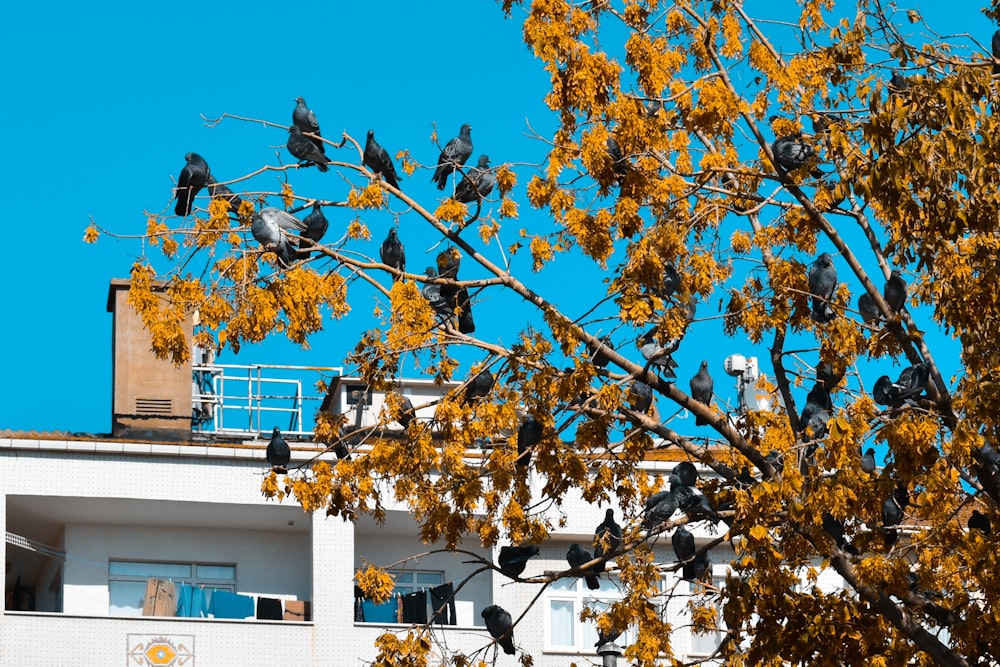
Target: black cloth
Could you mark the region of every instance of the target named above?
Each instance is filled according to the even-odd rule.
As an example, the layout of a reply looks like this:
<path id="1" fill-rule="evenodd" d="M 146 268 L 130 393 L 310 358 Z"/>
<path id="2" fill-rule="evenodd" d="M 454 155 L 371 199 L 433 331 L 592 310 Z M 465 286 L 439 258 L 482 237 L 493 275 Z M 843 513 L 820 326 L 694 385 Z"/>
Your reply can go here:
<path id="1" fill-rule="evenodd" d="M 282 605 L 280 599 L 259 597 L 257 601 L 257 619 L 282 620 L 283 616 Z"/>
<path id="2" fill-rule="evenodd" d="M 447 582 L 429 590 L 433 615 L 432 622 L 441 624 L 456 625 L 456 608 L 454 596 L 454 587 L 452 582 Z"/>
<path id="3" fill-rule="evenodd" d="M 359 586 L 354 586 L 354 596 L 355 600 L 354 605 L 354 622 L 365 622 L 364 605 L 363 606 L 364 597 L 364 593 Z"/>
<path id="4" fill-rule="evenodd" d="M 402 596 L 402 622 L 421 624 L 427 623 L 427 593 L 422 590 L 411 593 Z"/>

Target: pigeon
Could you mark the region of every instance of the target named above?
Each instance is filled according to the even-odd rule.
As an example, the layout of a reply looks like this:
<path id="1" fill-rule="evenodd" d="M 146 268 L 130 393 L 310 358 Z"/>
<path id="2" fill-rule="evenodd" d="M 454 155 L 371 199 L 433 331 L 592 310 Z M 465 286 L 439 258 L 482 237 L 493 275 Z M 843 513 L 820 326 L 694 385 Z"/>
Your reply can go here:
<path id="1" fill-rule="evenodd" d="M 904 305 L 907 293 L 907 285 L 897 270 L 893 270 L 890 275 L 885 284 L 883 294 L 885 301 L 893 312 L 900 312 Z"/>
<path id="2" fill-rule="evenodd" d="M 698 471 L 694 464 L 688 461 L 682 461 L 675 466 L 671 473 L 678 478 L 680 484 L 687 486 L 695 486 L 697 482 L 699 475 Z"/>
<path id="3" fill-rule="evenodd" d="M 301 134 L 301 130 L 297 126 L 293 125 L 288 128 L 289 135 L 286 147 L 289 152 L 298 160 L 306 165 L 315 164 L 321 172 L 327 172 L 329 169 L 328 164 L 330 161 L 320 149 L 309 139 Z"/>
<path id="4" fill-rule="evenodd" d="M 702 553 L 697 555 L 692 563 L 682 568 L 682 577 L 690 581 L 698 581 L 704 578 L 705 574 L 711 570 L 712 562 L 708 557 L 707 553 Z"/>
<path id="5" fill-rule="evenodd" d="M 475 399 L 482 398 L 489 394 L 495 383 L 495 378 L 491 372 L 487 369 L 483 369 L 469 381 L 465 389 L 463 400 L 463 404 L 468 404 Z"/>
<path id="6" fill-rule="evenodd" d="M 666 264 L 664 267 L 664 275 L 660 289 L 654 291 L 655 295 L 664 300 L 668 299 L 679 290 L 681 282 L 680 276 L 673 264 Z"/>
<path id="7" fill-rule="evenodd" d="M 464 287 L 460 287 L 453 291 L 446 288 L 449 286 L 443 286 L 442 294 L 448 304 L 448 308 L 453 312 L 458 312 L 458 328 L 460 333 L 467 334 L 471 334 L 476 330 L 471 307 L 471 302 L 468 290 Z"/>
<path id="8" fill-rule="evenodd" d="M 302 259 L 308 258 L 311 254 L 312 250 L 308 241 L 318 244 L 322 239 L 328 229 L 329 223 L 323 212 L 319 201 L 314 201 L 312 211 L 302 220 L 305 228 L 300 235 L 298 256 Z"/>
<path id="9" fill-rule="evenodd" d="M 873 298 L 866 290 L 859 296 L 857 304 L 858 310 L 862 316 L 864 323 L 869 324 L 876 321 L 881 317 Z"/>
<path id="10" fill-rule="evenodd" d="M 713 394 L 714 382 L 708 371 L 708 361 L 702 360 L 699 371 L 690 381 L 690 385 L 691 397 L 707 406 L 711 404 Z M 696 416 L 696 426 L 707 425 L 710 421 L 700 416 Z"/>
<path id="11" fill-rule="evenodd" d="M 829 362 L 822 362 L 816 368 L 816 381 L 828 392 L 838 386 L 843 378 L 846 371 L 846 366 L 835 367 L 833 363 Z"/>
<path id="12" fill-rule="evenodd" d="M 581 548 L 579 544 L 575 543 L 569 547 L 566 556 L 567 561 L 572 568 L 577 569 L 594 559 L 591 553 Z M 598 577 L 592 573 L 590 569 L 586 569 L 584 576 L 588 589 L 592 590 L 596 590 L 600 588 L 600 583 Z"/>
<path id="13" fill-rule="evenodd" d="M 748 466 L 744 465 L 735 479 L 735 481 L 737 488 L 747 489 L 755 485 L 757 481 L 751 472 Z"/>
<path id="14" fill-rule="evenodd" d="M 692 520 L 698 520 L 707 519 L 716 525 L 721 519 L 711 506 L 706 496 L 696 486 L 683 484 L 677 474 L 670 474 L 671 492 L 677 504 L 677 508 L 684 512 Z"/>
<path id="15" fill-rule="evenodd" d="M 537 444 L 541 442 L 543 434 L 543 426 L 531 414 L 527 415 L 519 428 L 517 435 L 517 449 L 518 457 L 515 465 L 521 468 L 525 468 L 529 466 L 531 457 L 531 451 Z"/>
<path id="16" fill-rule="evenodd" d="M 373 131 L 369 129 L 363 155 L 363 163 L 376 174 L 380 174 L 387 183 L 398 189 L 399 189 L 398 178 L 393 161 L 386 150 L 375 141 Z"/>
<path id="17" fill-rule="evenodd" d="M 810 267 L 808 277 L 809 290 L 812 296 L 812 315 L 815 320 L 821 323 L 830 322 L 835 316 L 831 303 L 838 285 L 836 269 L 833 264 L 833 259 L 830 254 L 823 252 Z"/>
<path id="18" fill-rule="evenodd" d="M 629 167 L 629 163 L 623 155 L 618 144 L 610 135 L 607 140 L 607 153 L 612 162 L 612 168 L 616 176 L 616 180 L 621 181 L 628 175 Z"/>
<path id="19" fill-rule="evenodd" d="M 640 352 L 649 365 L 657 368 L 666 379 L 676 379 L 674 370 L 678 366 L 671 355 L 679 347 L 680 339 L 671 340 L 665 346 L 660 346 L 655 339 L 655 329 L 651 329 L 643 335 L 639 342 Z"/>
<path id="20" fill-rule="evenodd" d="M 828 392 L 822 384 L 816 383 L 813 388 L 808 394 L 799 419 L 800 433 L 809 441 L 822 439 L 827 433 L 827 424 L 831 418 L 832 402 Z M 806 453 L 811 454 L 811 450 Z"/>
<path id="21" fill-rule="evenodd" d="M 977 530 L 987 535 L 992 534 L 991 525 L 991 521 L 989 517 L 981 512 L 977 509 L 973 509 L 967 523 L 969 530 Z"/>
<path id="22" fill-rule="evenodd" d="M 670 519 L 678 508 L 678 500 L 674 493 L 673 489 L 655 493 L 647 499 L 642 522 L 642 526 L 648 530 Z"/>
<path id="23" fill-rule="evenodd" d="M 825 511 L 822 514 L 822 524 L 823 530 L 829 534 L 834 540 L 838 548 L 854 555 L 859 555 L 858 550 L 844 537 L 844 526 L 842 522 L 834 517 L 829 512 Z"/>
<path id="24" fill-rule="evenodd" d="M 973 469 L 983 489 L 995 502 L 1000 503 L 1000 457 L 992 446 L 988 443 L 984 443 L 979 449 L 973 452 L 974 464 Z"/>
<path id="25" fill-rule="evenodd" d="M 437 255 L 436 260 L 438 273 L 439 277 L 456 280 L 461 261 L 461 255 L 457 248 L 449 247 Z"/>
<path id="26" fill-rule="evenodd" d="M 231 190 L 228 186 L 218 183 L 215 178 L 209 175 L 206 182 L 210 195 L 213 200 L 218 199 L 224 200 L 228 203 L 230 211 L 235 213 L 239 211 L 243 202 L 242 198 Z"/>
<path id="27" fill-rule="evenodd" d="M 191 152 L 185 155 L 186 164 L 182 169 L 177 182 L 176 195 L 177 201 L 175 207 L 175 214 L 182 217 L 190 214 L 195 196 L 207 184 L 210 177 L 210 170 L 206 161 L 198 154 Z"/>
<path id="28" fill-rule="evenodd" d="M 405 430 L 415 420 L 415 411 L 411 399 L 405 395 L 401 397 L 401 413 L 397 421 L 402 425 Z"/>
<path id="29" fill-rule="evenodd" d="M 652 404 L 652 388 L 642 381 L 634 380 L 630 388 L 628 394 L 628 400 L 630 405 L 633 410 L 644 414 L 648 412 Z"/>
<path id="30" fill-rule="evenodd" d="M 678 526 L 672 536 L 671 541 L 674 553 L 678 561 L 683 563 L 693 558 L 696 552 L 696 548 L 694 535 L 683 526 Z"/>
<path id="31" fill-rule="evenodd" d="M 273 251 L 277 256 L 281 264 L 286 267 L 296 259 L 296 252 L 291 242 L 283 232 L 294 229 L 302 232 L 305 226 L 298 218 L 280 209 L 268 207 L 254 214 L 252 221 L 251 230 L 254 237 L 263 247 L 267 251 Z"/>
<path id="32" fill-rule="evenodd" d="M 793 171 L 802 167 L 811 161 L 816 155 L 815 149 L 803 140 L 800 132 L 795 134 L 779 137 L 773 143 L 771 148 L 776 162 L 787 171 Z M 810 173 L 813 177 L 818 178 L 822 176 L 823 172 L 817 168 Z"/>
<path id="33" fill-rule="evenodd" d="M 391 227 L 386 238 L 383 242 L 380 249 L 380 255 L 382 263 L 401 272 L 405 272 L 405 252 L 404 247 L 398 237 L 396 227 Z M 393 272 L 391 280 L 396 281 L 399 277 Z"/>
<path id="34" fill-rule="evenodd" d="M 886 548 L 890 548 L 895 544 L 898 539 L 898 531 L 895 527 L 899 525 L 903 518 L 903 513 L 905 508 L 909 502 L 909 497 L 908 493 L 904 487 L 898 487 L 895 491 L 883 501 L 881 511 L 882 521 L 884 533 L 884 540 Z"/>
<path id="35" fill-rule="evenodd" d="M 875 458 L 875 450 L 872 448 L 868 448 L 863 454 L 861 458 L 861 467 L 863 471 L 869 474 L 874 474 L 877 469 Z"/>
<path id="36" fill-rule="evenodd" d="M 463 203 L 469 203 L 482 200 L 491 193 L 495 185 L 495 176 L 489 166 L 489 157 L 484 154 L 479 156 L 478 163 L 476 167 L 469 170 L 457 186 L 453 198 L 457 201 Z"/>
<path id="37" fill-rule="evenodd" d="M 450 316 L 453 312 L 447 301 L 442 294 L 442 285 L 434 283 L 426 283 L 421 289 L 421 294 L 429 303 L 433 310 L 439 314 L 445 316 Z M 424 272 L 428 278 L 434 278 L 438 277 L 437 272 L 433 267 L 427 267 Z"/>
<path id="38" fill-rule="evenodd" d="M 290 460 L 290 449 L 288 445 L 282 437 L 278 427 L 274 427 L 271 439 L 266 449 L 266 456 L 269 464 L 271 464 L 273 471 L 279 474 L 283 474 L 287 473 L 287 465 Z"/>
<path id="39" fill-rule="evenodd" d="M 1000 30 L 998 30 L 992 35 L 991 46 L 991 53 L 994 60 L 1000 60 Z M 1000 64 L 994 63 L 992 67 L 992 73 L 994 76 L 1000 73 Z"/>
<path id="40" fill-rule="evenodd" d="M 448 141 L 439 156 L 436 169 L 432 177 L 432 182 L 437 184 L 439 190 L 444 190 L 449 175 L 454 171 L 457 166 L 464 165 L 472 153 L 473 149 L 470 132 L 472 127 L 468 124 L 463 124 L 460 129 L 460 135 Z"/>
<path id="41" fill-rule="evenodd" d="M 906 77 L 902 75 L 896 70 L 893 70 L 889 81 L 890 93 L 902 93 L 908 91 L 912 85 L 911 81 Z"/>
<path id="42" fill-rule="evenodd" d="M 605 347 L 614 351 L 615 348 L 609 335 L 605 335 L 599 339 L 600 346 L 593 347 L 588 343 L 588 351 L 590 351 L 592 363 L 599 368 L 606 368 L 610 362 L 609 358 L 603 350 Z"/>
<path id="43" fill-rule="evenodd" d="M 926 389 L 929 378 L 929 370 L 925 363 L 918 363 L 903 370 L 896 382 L 892 382 L 888 376 L 884 375 L 878 378 L 872 390 L 873 398 L 877 404 L 893 408 L 899 408 L 905 403 L 912 403 L 913 399 L 918 398 Z"/>
<path id="44" fill-rule="evenodd" d="M 484 620 L 487 629 L 491 635 L 503 649 L 506 654 L 513 655 L 516 653 L 513 640 L 513 623 L 511 614 L 498 605 L 490 605 L 481 611 L 481 616 Z"/>
<path id="45" fill-rule="evenodd" d="M 614 510 L 610 508 L 606 510 L 605 519 L 599 524 L 595 530 L 594 539 L 594 558 L 604 558 L 616 552 L 620 545 L 622 540 L 623 534 L 621 526 L 614 521 Z M 605 562 L 602 562 L 594 568 L 595 572 L 601 572 L 605 571 Z"/>
<path id="46" fill-rule="evenodd" d="M 319 123 L 313 111 L 307 107 L 306 103 L 303 97 L 296 97 L 296 106 L 293 111 L 292 118 L 292 124 L 300 130 L 300 132 L 313 134 L 317 138 L 309 138 L 318 150 L 325 155 L 325 146 L 323 141 L 319 138 L 321 135 Z"/>
<path id="47" fill-rule="evenodd" d="M 534 545 L 520 546 L 509 545 L 501 547 L 497 561 L 501 572 L 511 578 L 518 578 L 523 572 L 529 559 L 539 554 L 539 547 Z"/>
<path id="48" fill-rule="evenodd" d="M 767 463 L 773 468 L 776 474 L 781 475 L 783 471 L 784 464 L 783 455 L 779 452 L 775 450 L 771 450 L 764 458 Z"/>

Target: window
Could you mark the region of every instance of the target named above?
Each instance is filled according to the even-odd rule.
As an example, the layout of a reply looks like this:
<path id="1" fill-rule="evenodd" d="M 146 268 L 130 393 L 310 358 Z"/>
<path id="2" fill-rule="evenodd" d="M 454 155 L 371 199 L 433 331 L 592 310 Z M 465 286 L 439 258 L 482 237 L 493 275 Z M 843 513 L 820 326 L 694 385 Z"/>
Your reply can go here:
<path id="1" fill-rule="evenodd" d="M 598 638 L 598 634 L 595 622 L 579 620 L 584 607 L 600 611 L 606 610 L 610 604 L 622 597 L 617 580 L 601 576 L 599 580 L 601 589 L 595 590 L 588 589 L 583 579 L 562 578 L 553 582 L 546 591 L 546 617 L 545 638 L 546 650 L 557 652 L 577 652 L 594 654 Z M 634 631 L 630 629 L 616 641 L 620 645 L 626 645 L 634 640 Z"/>
<path id="2" fill-rule="evenodd" d="M 365 622 L 388 623 L 398 622 L 398 610 L 397 595 L 404 595 L 440 585 L 444 583 L 444 571 L 405 570 L 387 570 L 388 574 L 393 577 L 394 585 L 391 599 L 381 604 L 375 604 L 367 600 L 362 601 L 363 617 Z M 356 621 L 360 618 L 356 614 Z"/>
<path id="3" fill-rule="evenodd" d="M 215 589 L 235 592 L 235 565 L 220 564 L 127 561 L 109 561 L 109 616 L 141 616 L 148 578 L 157 578 L 166 579 L 178 584 L 184 583 L 206 588 L 206 604 L 210 602 L 210 590 Z"/>

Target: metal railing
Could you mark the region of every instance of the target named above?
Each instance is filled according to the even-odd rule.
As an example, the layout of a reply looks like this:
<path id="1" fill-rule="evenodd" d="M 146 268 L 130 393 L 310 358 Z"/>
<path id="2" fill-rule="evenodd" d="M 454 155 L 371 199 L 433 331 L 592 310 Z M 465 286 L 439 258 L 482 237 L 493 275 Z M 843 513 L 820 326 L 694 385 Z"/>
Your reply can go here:
<path id="1" fill-rule="evenodd" d="M 247 365 L 206 363 L 192 366 L 192 422 L 194 431 L 205 434 L 255 437 L 267 434 L 276 426 L 287 435 L 311 436 L 313 429 L 315 413 L 324 398 L 313 389 L 318 380 L 323 379 L 329 383 L 332 377 L 343 375 L 340 367 L 293 366 L 258 364 Z M 305 384 L 308 394 L 302 391 Z"/>

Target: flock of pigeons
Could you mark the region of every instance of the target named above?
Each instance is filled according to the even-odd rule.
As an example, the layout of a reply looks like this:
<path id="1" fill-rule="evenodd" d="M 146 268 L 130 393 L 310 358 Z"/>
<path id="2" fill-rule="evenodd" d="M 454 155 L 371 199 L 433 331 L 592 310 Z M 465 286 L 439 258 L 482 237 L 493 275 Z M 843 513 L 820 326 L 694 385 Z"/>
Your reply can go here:
<path id="1" fill-rule="evenodd" d="M 319 202 L 314 201 L 311 213 L 301 220 L 283 209 L 265 207 L 252 215 L 251 233 L 264 249 L 275 253 L 282 267 L 287 268 L 298 260 L 308 259 L 312 249 L 318 246 L 329 225 Z M 205 158 L 194 152 L 185 155 L 185 164 L 177 180 L 175 214 L 183 217 L 191 213 L 195 197 L 207 186 L 212 199 L 222 199 L 228 203 L 230 212 L 237 212 L 244 201 L 227 186 L 216 181 Z M 322 172 L 327 172 L 332 161 L 326 155 L 326 143 L 322 138 L 318 119 L 300 96 L 294 109 L 286 149 L 303 166 L 314 166 Z M 440 154 L 432 178 L 439 190 L 444 190 L 450 176 L 464 165 L 472 154 L 471 125 L 463 124 L 458 135 L 446 143 Z M 479 155 L 477 166 L 466 170 L 454 190 L 452 198 L 461 203 L 481 203 L 494 189 L 496 180 L 487 155 Z M 393 188 L 400 189 L 398 172 L 388 152 L 376 142 L 373 131 L 369 129 L 363 153 L 363 164 Z M 395 269 L 394 279 L 405 270 L 405 253 L 394 228 L 380 247 L 383 263 Z"/>

